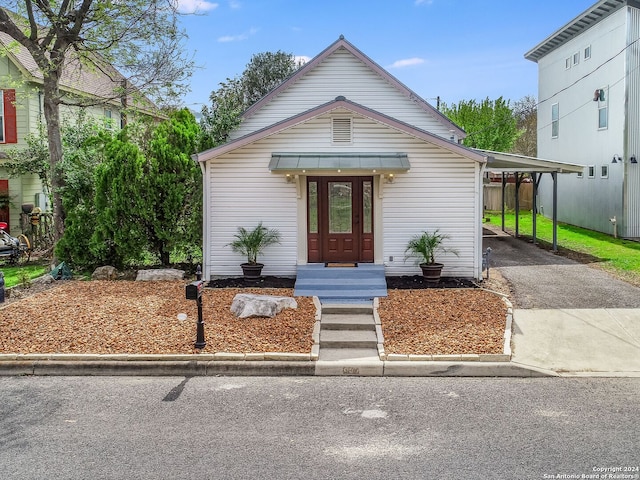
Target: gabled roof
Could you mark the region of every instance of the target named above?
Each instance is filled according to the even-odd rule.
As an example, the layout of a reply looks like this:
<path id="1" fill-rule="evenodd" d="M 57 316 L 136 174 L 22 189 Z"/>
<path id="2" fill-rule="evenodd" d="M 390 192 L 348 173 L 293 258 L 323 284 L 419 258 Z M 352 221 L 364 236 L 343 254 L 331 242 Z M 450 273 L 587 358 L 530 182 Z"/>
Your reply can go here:
<path id="1" fill-rule="evenodd" d="M 445 139 L 441 137 L 346 99 L 345 97 L 339 96 L 335 100 L 328 102 L 269 126 L 192 156 L 197 161 L 204 162 L 288 129 L 329 112 L 340 109 L 344 109 L 365 117 L 430 143 L 441 147 L 452 152 L 481 163 L 486 163 L 486 156 L 476 151 Z"/>
<path id="2" fill-rule="evenodd" d="M 267 127 L 200 153 L 192 155 L 193 160 L 200 162 L 205 162 L 296 126 L 324 114 L 340 109 L 346 110 L 403 132 L 414 137 L 438 146 L 451 152 L 485 165 L 487 171 L 500 172 L 545 172 L 572 173 L 581 172 L 584 167 L 580 165 L 512 154 L 469 148 L 403 122 L 371 109 L 340 96 L 331 101 Z M 408 169 L 401 165 L 390 169 L 394 171 Z M 328 151 L 328 155 L 336 158 L 347 154 L 333 154 Z M 314 154 L 300 154 L 306 156 L 322 156 L 321 152 Z M 400 158 L 402 154 L 392 153 L 388 156 Z M 295 155 L 290 153 L 272 154 L 272 163 L 274 155 Z M 366 153 L 368 160 L 377 154 Z"/>
<path id="3" fill-rule="evenodd" d="M 83 64 L 75 57 L 69 56 L 62 70 L 62 75 L 60 81 L 60 87 L 63 91 L 77 95 L 86 95 L 100 99 L 112 99 L 111 103 L 120 105 L 121 97 L 118 92 L 126 78 L 101 57 L 96 54 L 96 62 L 100 67 L 91 68 Z M 43 84 L 43 75 L 34 59 L 27 48 L 17 42 L 6 33 L 0 31 L 0 43 L 4 48 L 6 54 L 21 72 L 26 81 L 39 84 Z M 127 99 L 127 105 L 138 110 L 156 114 L 158 109 L 154 103 L 143 95 L 135 96 L 128 94 Z"/>
<path id="4" fill-rule="evenodd" d="M 624 6 L 629 5 L 640 9 L 640 3 L 636 0 L 601 0 L 576 17 L 551 35 L 525 54 L 525 58 L 532 61 L 537 62 L 543 57 L 560 46 L 610 15 Z"/>
<path id="5" fill-rule="evenodd" d="M 463 138 L 466 136 L 465 132 L 458 126 L 392 75 L 348 41 L 341 35 L 337 41 L 332 44 L 319 54 L 300 68 L 288 78 L 245 111 L 243 115 L 245 119 L 250 117 L 282 92 L 298 81 L 336 51 L 342 48 L 345 49 L 403 94 L 405 96 L 413 101 L 425 111 L 431 114 L 449 130 L 453 130 L 458 137 Z"/>

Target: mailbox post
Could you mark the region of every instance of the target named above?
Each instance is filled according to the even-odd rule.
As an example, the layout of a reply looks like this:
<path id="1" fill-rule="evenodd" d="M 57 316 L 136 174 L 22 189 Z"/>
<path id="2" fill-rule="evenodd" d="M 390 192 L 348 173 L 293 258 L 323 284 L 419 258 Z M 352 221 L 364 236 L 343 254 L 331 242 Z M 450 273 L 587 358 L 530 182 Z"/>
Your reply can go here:
<path id="1" fill-rule="evenodd" d="M 185 295 L 187 300 L 195 300 L 197 305 L 198 311 L 197 332 L 196 337 L 195 348 L 202 349 L 207 345 L 204 336 L 204 325 L 202 309 L 202 295 L 204 287 L 204 282 L 198 278 L 199 279 L 186 285 Z"/>

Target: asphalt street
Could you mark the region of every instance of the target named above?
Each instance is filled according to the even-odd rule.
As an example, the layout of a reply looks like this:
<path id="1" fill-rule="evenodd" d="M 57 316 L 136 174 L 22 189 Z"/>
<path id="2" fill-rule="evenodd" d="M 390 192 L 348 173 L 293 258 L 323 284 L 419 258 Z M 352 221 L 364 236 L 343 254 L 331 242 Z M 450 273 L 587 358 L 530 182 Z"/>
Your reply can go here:
<path id="1" fill-rule="evenodd" d="M 639 468 L 640 379 L 545 378 L 541 379 L 274 377 L 0 377 L 0 478 L 9 480 L 36 479 L 366 479 L 513 479 L 586 478 L 607 468 Z"/>

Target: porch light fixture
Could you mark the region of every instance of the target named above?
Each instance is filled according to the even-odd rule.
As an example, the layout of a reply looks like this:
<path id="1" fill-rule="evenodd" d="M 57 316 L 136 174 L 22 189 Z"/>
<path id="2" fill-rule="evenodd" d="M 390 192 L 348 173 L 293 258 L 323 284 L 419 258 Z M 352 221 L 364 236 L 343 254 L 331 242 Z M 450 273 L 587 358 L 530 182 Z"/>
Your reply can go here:
<path id="1" fill-rule="evenodd" d="M 631 165 L 632 164 L 638 164 L 637 159 L 635 155 L 632 155 L 629 160 L 630 160 Z"/>
<path id="2" fill-rule="evenodd" d="M 614 164 L 618 163 L 619 160 L 621 164 L 623 161 L 623 159 L 616 154 L 614 154 L 613 158 L 611 163 Z"/>
<path id="3" fill-rule="evenodd" d="M 386 175 L 385 178 L 386 183 L 393 183 L 395 178 L 393 173 L 390 173 Z"/>
<path id="4" fill-rule="evenodd" d="M 290 174 L 286 174 L 285 179 L 286 177 L 286 182 L 288 183 L 292 183 L 294 181 L 294 177 Z"/>

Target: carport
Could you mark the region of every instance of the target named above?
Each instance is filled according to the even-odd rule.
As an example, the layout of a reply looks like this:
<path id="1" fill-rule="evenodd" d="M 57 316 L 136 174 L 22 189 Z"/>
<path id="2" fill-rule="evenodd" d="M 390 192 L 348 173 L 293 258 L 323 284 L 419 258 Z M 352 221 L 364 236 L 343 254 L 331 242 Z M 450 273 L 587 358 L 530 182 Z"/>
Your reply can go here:
<path id="1" fill-rule="evenodd" d="M 557 174 L 579 173 L 583 171 L 584 166 L 576 164 L 567 163 L 514 154 L 475 149 L 487 157 L 487 163 L 484 171 L 488 173 L 501 174 L 502 178 L 502 206 L 501 210 L 502 216 L 502 230 L 505 231 L 505 193 L 508 174 L 513 174 L 515 178 L 516 193 L 515 198 L 515 212 L 516 216 L 515 231 L 515 236 L 519 237 L 519 189 L 526 174 L 530 174 L 533 182 L 532 230 L 533 242 L 536 243 L 537 214 L 537 192 L 542 175 L 546 173 L 551 175 L 553 182 L 553 199 L 552 210 L 553 232 L 553 252 L 557 251 L 557 209 L 558 205 L 557 186 Z"/>

